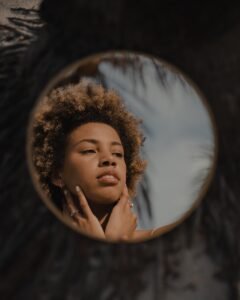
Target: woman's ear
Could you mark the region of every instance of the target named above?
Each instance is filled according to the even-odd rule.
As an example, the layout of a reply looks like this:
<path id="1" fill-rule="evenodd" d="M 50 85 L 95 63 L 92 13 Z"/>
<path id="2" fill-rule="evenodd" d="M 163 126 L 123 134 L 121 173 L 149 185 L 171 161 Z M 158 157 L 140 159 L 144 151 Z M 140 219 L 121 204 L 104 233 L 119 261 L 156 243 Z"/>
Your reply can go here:
<path id="1" fill-rule="evenodd" d="M 53 175 L 52 174 L 51 179 L 52 183 L 56 186 L 62 188 L 65 184 L 62 178 L 62 175 L 59 173 L 57 173 Z"/>

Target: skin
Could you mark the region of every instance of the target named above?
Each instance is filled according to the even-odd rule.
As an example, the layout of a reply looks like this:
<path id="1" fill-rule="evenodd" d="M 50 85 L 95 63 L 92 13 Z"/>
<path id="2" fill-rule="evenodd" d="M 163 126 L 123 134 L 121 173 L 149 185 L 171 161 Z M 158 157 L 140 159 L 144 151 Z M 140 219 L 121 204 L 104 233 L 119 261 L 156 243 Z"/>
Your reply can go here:
<path id="1" fill-rule="evenodd" d="M 76 189 L 78 196 L 82 213 L 80 214 L 77 213 L 73 215 L 74 224 L 80 228 L 85 233 L 94 237 L 114 241 L 127 241 L 133 239 L 137 223 L 137 218 L 132 212 L 129 205 L 128 200 L 127 191 L 127 187 L 124 188 L 124 191 L 120 199 L 117 204 L 113 208 L 111 213 L 106 227 L 105 233 L 97 217 L 93 213 L 88 204 L 87 200 L 79 186 L 77 186 Z M 73 199 L 69 192 L 65 190 L 65 194 L 67 203 L 67 210 L 69 214 L 73 213 L 76 209 Z"/>
<path id="2" fill-rule="evenodd" d="M 126 184 L 120 199 L 113 209 L 110 215 L 109 221 L 106 228 L 105 233 L 97 218 L 92 212 L 88 204 L 87 200 L 79 186 L 76 187 L 76 189 L 80 205 L 83 213 L 81 215 L 77 213 L 73 215 L 74 225 L 80 228 L 84 233 L 97 238 L 118 242 L 125 241 L 123 242 L 132 241 L 142 241 L 151 238 L 157 237 L 162 234 L 172 229 L 171 226 L 166 226 L 152 230 L 135 230 L 137 218 L 134 216 L 129 208 L 129 200 L 128 192 Z M 69 192 L 65 188 L 64 193 L 65 193 L 67 206 L 66 207 L 66 212 L 69 214 L 76 212 L 76 207 L 73 201 L 73 199 Z"/>
<path id="3" fill-rule="evenodd" d="M 137 219 L 131 210 L 129 203 L 130 201 L 126 184 L 126 164 L 124 158 L 124 149 L 119 136 L 115 129 L 108 125 L 103 123 L 92 122 L 79 126 L 70 133 L 68 137 L 63 166 L 56 177 L 52 180 L 54 184 L 64 189 L 66 197 L 65 213 L 69 215 L 74 211 L 79 210 L 80 212 L 74 216 L 74 222 L 86 233 L 98 238 L 105 238 L 112 240 L 130 239 L 133 235 L 137 225 Z M 107 177 L 103 178 L 105 173 L 113 174 L 115 179 Z M 79 189 L 75 190 L 78 185 Z"/>
<path id="4" fill-rule="evenodd" d="M 63 166 L 56 176 L 52 177 L 52 182 L 64 190 L 66 202 L 63 212 L 69 216 L 74 213 L 72 217 L 73 223 L 81 229 L 85 233 L 97 238 L 115 241 L 149 238 L 152 232 L 148 230 L 136 231 L 137 218 L 132 211 L 130 205 L 131 202 L 126 184 L 126 174 L 127 170 L 124 158 L 124 149 L 119 136 L 116 130 L 107 124 L 96 122 L 91 122 L 82 125 L 74 129 L 68 136 Z M 119 180 L 112 182 L 102 181 L 97 177 L 106 171 L 114 171 Z M 77 213 L 73 212 L 80 211 Z"/>
<path id="5" fill-rule="evenodd" d="M 90 203 L 95 205 L 104 204 L 113 204 L 119 199 L 125 183 L 126 181 L 126 166 L 124 158 L 124 150 L 118 134 L 111 126 L 103 123 L 87 123 L 73 130 L 69 135 L 62 172 L 62 178 L 72 193 L 75 193 L 75 186 L 79 185 Z M 103 183 L 99 182 L 97 178 L 101 173 L 110 170 L 114 170 L 120 178 L 116 185 Z"/>

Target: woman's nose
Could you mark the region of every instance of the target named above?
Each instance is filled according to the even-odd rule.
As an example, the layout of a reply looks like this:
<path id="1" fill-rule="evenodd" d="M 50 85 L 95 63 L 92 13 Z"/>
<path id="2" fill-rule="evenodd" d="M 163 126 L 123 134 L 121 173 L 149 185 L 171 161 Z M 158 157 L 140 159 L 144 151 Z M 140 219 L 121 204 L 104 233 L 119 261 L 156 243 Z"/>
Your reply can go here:
<path id="1" fill-rule="evenodd" d="M 100 158 L 100 166 L 103 166 L 116 165 L 116 163 L 115 159 L 112 154 L 106 154 Z"/>

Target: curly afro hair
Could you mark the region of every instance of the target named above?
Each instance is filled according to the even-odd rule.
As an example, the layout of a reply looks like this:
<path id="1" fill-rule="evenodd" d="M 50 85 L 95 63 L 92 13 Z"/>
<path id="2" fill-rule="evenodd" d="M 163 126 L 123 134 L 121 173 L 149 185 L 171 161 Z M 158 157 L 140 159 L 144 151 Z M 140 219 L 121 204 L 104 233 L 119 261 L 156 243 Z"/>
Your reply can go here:
<path id="1" fill-rule="evenodd" d="M 31 148 L 34 167 L 36 168 L 38 180 L 42 188 L 49 198 L 60 208 L 62 208 L 64 196 L 61 189 L 53 184 L 51 181 L 52 176 L 61 168 L 63 163 L 66 144 L 68 134 L 74 129 L 86 123 L 93 122 L 99 122 L 107 124 L 111 126 L 118 132 L 124 148 L 125 154 L 125 160 L 127 168 L 127 177 L 126 181 L 131 198 L 136 195 L 136 184 L 140 177 L 143 173 L 146 166 L 146 161 L 141 159 L 139 153 L 145 139 L 142 133 L 139 129 L 140 119 L 135 118 L 131 113 L 127 111 L 119 95 L 114 90 L 106 90 L 102 86 L 95 83 L 83 80 L 76 84 L 70 84 L 56 88 L 49 93 L 39 104 L 34 115 L 33 122 L 33 132 Z"/>

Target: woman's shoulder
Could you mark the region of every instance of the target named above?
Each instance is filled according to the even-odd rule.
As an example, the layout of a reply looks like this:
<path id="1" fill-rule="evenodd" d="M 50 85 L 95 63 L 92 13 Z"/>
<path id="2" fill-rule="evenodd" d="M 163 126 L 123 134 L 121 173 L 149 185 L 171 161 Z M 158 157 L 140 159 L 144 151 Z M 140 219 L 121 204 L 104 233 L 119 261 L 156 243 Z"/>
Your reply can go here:
<path id="1" fill-rule="evenodd" d="M 139 240 L 151 238 L 151 235 L 153 230 L 136 230 L 133 235 L 132 238 L 132 240 L 136 241 Z"/>
<path id="2" fill-rule="evenodd" d="M 168 227 L 167 226 L 163 226 L 158 228 L 146 230 L 136 230 L 133 235 L 132 240 L 135 241 L 139 241 L 156 237 L 168 231 Z"/>

